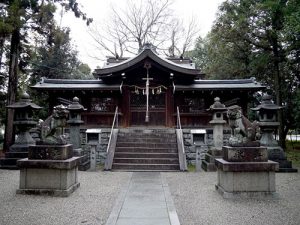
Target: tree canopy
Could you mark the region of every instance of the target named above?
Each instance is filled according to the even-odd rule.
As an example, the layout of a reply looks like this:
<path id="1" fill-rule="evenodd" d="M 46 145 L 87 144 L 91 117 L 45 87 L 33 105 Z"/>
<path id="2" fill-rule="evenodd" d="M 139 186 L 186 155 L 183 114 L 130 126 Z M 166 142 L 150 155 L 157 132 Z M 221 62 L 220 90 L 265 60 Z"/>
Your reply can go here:
<path id="1" fill-rule="evenodd" d="M 278 105 L 284 106 L 284 110 L 280 111 L 278 119 L 282 125 L 279 130 L 279 134 L 282 141 L 284 140 L 289 129 L 293 127 L 296 117 L 293 109 L 295 102 L 296 91 L 299 87 L 300 75 L 300 60 L 299 55 L 300 35 L 300 0 L 228 0 L 220 6 L 218 15 L 210 33 L 204 40 L 198 39 L 196 48 L 191 54 L 195 59 L 200 58 L 198 61 L 206 63 L 200 65 L 210 78 L 234 78 L 255 77 L 269 88 L 277 98 L 275 100 Z"/>
<path id="2" fill-rule="evenodd" d="M 53 21 L 55 9 L 55 3 L 61 5 L 67 10 L 73 11 L 75 16 L 86 21 L 87 25 L 91 23 L 93 19 L 87 18 L 86 14 L 81 11 L 76 0 L 26 0 L 1 0 L 0 13 L 2 17 L 2 21 L 0 23 L 0 29 L 1 33 L 0 40 L 0 70 L 3 69 L 3 59 L 5 44 L 9 45 L 7 52 L 7 71 L 7 80 L 6 105 L 9 105 L 15 102 L 16 100 L 20 78 L 20 74 L 25 73 L 25 69 L 30 67 L 29 63 L 32 55 L 31 40 L 34 35 L 42 35 L 47 36 L 49 31 L 54 25 Z M 13 141 L 13 120 L 14 114 L 12 110 L 6 113 L 5 138 L 4 149 L 7 149 Z"/>
<path id="3" fill-rule="evenodd" d="M 123 10 L 116 6 L 112 6 L 111 11 L 111 17 L 101 23 L 94 23 L 90 28 L 90 35 L 95 41 L 97 49 L 101 52 L 112 55 L 116 57 L 123 57 L 125 53 L 136 54 L 140 51 L 145 43 L 150 43 L 156 47 L 158 51 L 170 57 L 181 56 L 185 54 L 187 50 L 191 47 L 198 31 L 198 27 L 196 22 L 192 17 L 188 24 L 174 16 L 171 9 L 172 1 L 170 0 L 153 0 L 141 1 L 126 0 L 126 8 Z"/>

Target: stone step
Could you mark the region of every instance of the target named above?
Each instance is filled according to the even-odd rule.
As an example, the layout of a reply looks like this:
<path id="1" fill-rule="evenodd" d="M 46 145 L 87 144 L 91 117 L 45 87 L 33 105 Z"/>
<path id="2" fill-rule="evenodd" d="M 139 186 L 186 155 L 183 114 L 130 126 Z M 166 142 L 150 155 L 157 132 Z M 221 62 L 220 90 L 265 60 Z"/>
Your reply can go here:
<path id="1" fill-rule="evenodd" d="M 1 165 L 0 163 L 0 169 L 15 170 L 19 170 L 19 167 L 16 165 Z"/>
<path id="2" fill-rule="evenodd" d="M 217 171 L 217 167 L 216 167 L 215 163 L 211 163 L 206 161 L 202 161 L 202 162 L 201 166 L 204 171 L 209 172 L 213 172 Z"/>
<path id="3" fill-rule="evenodd" d="M 5 158 L 27 158 L 28 156 L 28 152 L 6 152 L 5 154 Z"/>
<path id="4" fill-rule="evenodd" d="M 136 147 L 153 148 L 177 148 L 177 144 L 175 143 L 145 143 L 129 142 L 121 142 L 117 141 L 116 147 Z"/>
<path id="5" fill-rule="evenodd" d="M 147 134 L 176 134 L 175 129 L 169 128 L 164 128 L 158 129 L 152 128 L 154 129 L 142 127 L 140 128 L 133 128 L 119 129 L 119 133 L 130 133 Z"/>
<path id="6" fill-rule="evenodd" d="M 179 164 L 137 164 L 119 163 L 113 163 L 112 167 L 113 171 L 114 169 L 119 170 L 153 170 L 157 171 L 168 170 L 178 170 L 180 169 Z"/>
<path id="7" fill-rule="evenodd" d="M 178 159 L 178 153 L 148 153 L 130 152 L 115 152 L 114 157 L 119 158 L 174 158 Z"/>
<path id="8" fill-rule="evenodd" d="M 139 143 L 176 143 L 176 138 L 171 138 L 153 137 L 149 138 L 141 137 L 133 138 L 135 137 L 120 136 L 122 137 L 118 137 L 118 142 L 129 142 L 134 143 L 132 142 Z"/>
<path id="9" fill-rule="evenodd" d="M 120 163 L 137 164 L 178 164 L 179 162 L 177 157 L 177 159 L 175 158 L 114 158 L 113 163 Z"/>
<path id="10" fill-rule="evenodd" d="M 175 138 L 176 136 L 176 134 L 160 133 L 153 133 L 149 134 L 141 133 L 118 133 L 118 136 L 121 137 L 133 137 L 137 138 L 141 137 L 146 138 L 162 138 L 160 137 L 167 138 Z"/>
<path id="11" fill-rule="evenodd" d="M 3 169 L 17 169 L 19 168 L 15 165 L 17 164 L 17 160 L 22 159 L 20 158 L 3 158 L 1 159 L 0 160 L 0 168 Z"/>
<path id="12" fill-rule="evenodd" d="M 177 148 L 158 148 L 140 147 L 131 147 L 125 146 L 127 147 L 116 147 L 115 152 L 115 153 L 120 152 L 129 152 L 146 153 L 178 153 L 178 152 Z"/>

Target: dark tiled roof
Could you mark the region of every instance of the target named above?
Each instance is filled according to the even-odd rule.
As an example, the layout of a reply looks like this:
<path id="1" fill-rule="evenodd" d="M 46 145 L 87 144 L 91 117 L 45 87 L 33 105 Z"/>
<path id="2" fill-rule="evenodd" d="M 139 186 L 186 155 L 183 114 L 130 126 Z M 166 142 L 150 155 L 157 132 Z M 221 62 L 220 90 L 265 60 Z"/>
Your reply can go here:
<path id="1" fill-rule="evenodd" d="M 203 74 L 197 68 L 196 70 L 194 64 L 191 63 L 187 64 L 179 64 L 175 63 L 170 60 L 161 57 L 150 48 L 146 48 L 136 56 L 132 58 L 130 58 L 117 64 L 107 65 L 104 67 L 100 69 L 95 69 L 94 76 L 98 76 L 100 77 L 102 76 L 120 72 L 130 68 L 148 57 L 149 58 L 161 65 L 165 67 L 171 71 L 189 75 L 199 75 Z"/>
<path id="2" fill-rule="evenodd" d="M 252 79 L 245 79 L 225 80 L 196 80 L 193 84 L 187 85 L 176 85 L 175 83 L 175 90 L 260 90 L 266 88 L 258 82 L 254 80 L 256 79 L 250 78 Z"/>
<path id="3" fill-rule="evenodd" d="M 48 90 L 120 90 L 120 85 L 114 85 L 104 84 L 102 80 L 83 80 L 63 79 L 47 79 L 43 78 L 42 80 L 33 86 L 31 87 L 35 89 Z"/>

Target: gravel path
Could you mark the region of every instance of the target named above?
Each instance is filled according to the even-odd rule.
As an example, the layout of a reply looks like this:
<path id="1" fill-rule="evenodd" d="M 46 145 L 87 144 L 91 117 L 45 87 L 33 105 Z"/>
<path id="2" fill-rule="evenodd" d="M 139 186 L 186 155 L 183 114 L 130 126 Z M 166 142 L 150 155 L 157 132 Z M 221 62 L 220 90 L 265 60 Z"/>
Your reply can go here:
<path id="1" fill-rule="evenodd" d="M 129 173 L 113 172 L 79 172 L 79 177 L 80 187 L 70 197 L 66 198 L 44 196 L 24 195 L 17 195 L 15 192 L 18 187 L 19 177 L 19 171 L 0 170 L 0 225 L 78 225 L 94 225 L 105 224 L 121 188 L 123 184 L 127 182 L 131 174 Z"/>
<path id="2" fill-rule="evenodd" d="M 242 199 L 234 200 L 223 199 L 215 190 L 214 186 L 217 181 L 217 172 L 203 172 L 197 173 L 163 173 L 163 177 L 167 180 L 175 205 L 181 225 L 250 225 L 300 225 L 300 173 L 276 173 L 276 185 L 278 196 L 276 199 L 266 200 L 257 200 L 253 199 L 243 200 Z"/>

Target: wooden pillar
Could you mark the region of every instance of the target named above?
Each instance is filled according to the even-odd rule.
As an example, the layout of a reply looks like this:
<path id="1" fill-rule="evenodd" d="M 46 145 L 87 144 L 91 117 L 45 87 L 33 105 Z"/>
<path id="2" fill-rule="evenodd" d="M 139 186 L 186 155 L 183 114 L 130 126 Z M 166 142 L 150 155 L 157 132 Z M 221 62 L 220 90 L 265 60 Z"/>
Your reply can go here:
<path id="1" fill-rule="evenodd" d="M 121 106 L 121 110 L 123 114 L 122 119 L 122 127 L 126 127 L 130 126 L 130 91 L 128 87 L 124 86 L 123 88 Z"/>
<path id="2" fill-rule="evenodd" d="M 172 88 L 170 87 L 169 87 L 166 92 L 166 126 L 169 127 L 174 127 L 175 125 L 174 120 L 175 122 L 174 118 L 173 113 L 174 115 L 174 96 L 172 92 Z"/>

